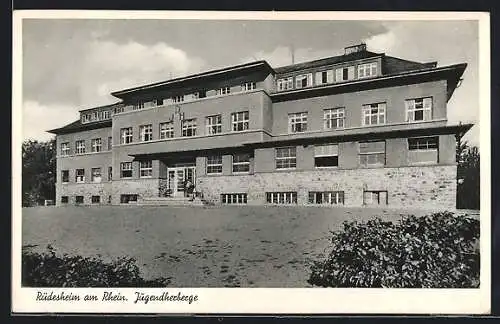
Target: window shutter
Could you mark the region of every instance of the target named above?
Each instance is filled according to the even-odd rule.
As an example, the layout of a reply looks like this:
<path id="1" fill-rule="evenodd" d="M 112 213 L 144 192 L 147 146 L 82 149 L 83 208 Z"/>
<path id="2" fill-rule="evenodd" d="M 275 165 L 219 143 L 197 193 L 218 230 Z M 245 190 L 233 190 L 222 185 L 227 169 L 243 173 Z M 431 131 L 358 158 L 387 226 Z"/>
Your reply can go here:
<path id="1" fill-rule="evenodd" d="M 313 75 L 314 74 L 310 73 L 308 74 L 307 75 L 307 86 L 312 86 L 313 84 Z"/>
<path id="2" fill-rule="evenodd" d="M 322 83 L 322 72 L 316 72 L 315 77 L 315 85 L 321 85 Z"/>
<path id="3" fill-rule="evenodd" d="M 424 97 L 423 102 L 424 109 L 432 109 L 432 98 L 425 98 Z"/>
<path id="4" fill-rule="evenodd" d="M 301 88 L 301 78 L 297 77 L 296 76 L 295 83 L 295 87 L 297 88 Z"/>
<path id="5" fill-rule="evenodd" d="M 340 68 L 335 70 L 335 81 L 338 82 L 342 81 L 342 68 Z"/>
<path id="6" fill-rule="evenodd" d="M 354 75 L 355 69 L 354 71 L 354 66 L 350 66 L 349 68 L 348 66 L 348 80 L 350 80 L 354 79 Z"/>
<path id="7" fill-rule="evenodd" d="M 333 70 L 328 70 L 327 73 L 327 82 L 329 83 L 333 83 L 334 81 Z"/>

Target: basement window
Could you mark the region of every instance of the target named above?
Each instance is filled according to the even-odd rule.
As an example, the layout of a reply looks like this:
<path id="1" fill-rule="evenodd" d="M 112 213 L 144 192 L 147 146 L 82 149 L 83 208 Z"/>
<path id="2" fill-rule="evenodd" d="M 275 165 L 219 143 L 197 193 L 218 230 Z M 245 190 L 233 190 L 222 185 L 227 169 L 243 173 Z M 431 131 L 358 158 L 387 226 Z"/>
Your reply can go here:
<path id="1" fill-rule="evenodd" d="M 247 202 L 247 194 L 245 193 L 229 193 L 225 194 L 221 194 L 221 200 L 222 204 L 246 204 Z"/>
<path id="2" fill-rule="evenodd" d="M 366 205 L 387 205 L 388 203 L 388 194 L 386 190 L 378 190 L 376 191 L 364 191 L 363 194 L 363 204 Z"/>
<path id="3" fill-rule="evenodd" d="M 69 202 L 69 197 L 67 196 L 61 196 L 61 203 L 66 204 Z"/>
<path id="4" fill-rule="evenodd" d="M 324 204 L 343 205 L 344 203 L 344 191 L 326 191 L 324 192 L 309 192 L 309 204 Z"/>
<path id="5" fill-rule="evenodd" d="M 100 196 L 92 196 L 91 199 L 92 204 L 99 204 L 100 202 Z"/>
<path id="6" fill-rule="evenodd" d="M 274 204 L 297 204 L 297 192 L 267 192 L 266 195 L 266 199 L 267 203 Z"/>
<path id="7" fill-rule="evenodd" d="M 136 194 L 124 194 L 120 195 L 120 203 L 137 203 L 138 195 Z"/>
<path id="8" fill-rule="evenodd" d="M 84 196 L 75 196 L 75 203 L 78 204 L 83 204 L 84 202 Z"/>

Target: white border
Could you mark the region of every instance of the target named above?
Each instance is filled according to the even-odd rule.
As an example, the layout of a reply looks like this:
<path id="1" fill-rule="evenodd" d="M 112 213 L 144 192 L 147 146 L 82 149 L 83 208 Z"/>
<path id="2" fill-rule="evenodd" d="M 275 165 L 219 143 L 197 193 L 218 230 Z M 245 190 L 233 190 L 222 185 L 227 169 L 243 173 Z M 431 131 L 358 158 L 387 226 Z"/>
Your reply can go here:
<path id="1" fill-rule="evenodd" d="M 12 236 L 13 251 L 12 266 L 12 312 L 130 313 L 274 313 L 281 314 L 315 313 L 322 314 L 347 313 L 470 314 L 487 314 L 490 310 L 490 298 L 491 280 L 490 276 L 491 220 L 490 199 L 484 199 L 490 196 L 490 85 L 489 14 L 474 12 L 274 12 L 156 11 L 80 11 L 30 10 L 13 12 L 13 82 L 12 191 L 13 195 Z M 395 289 L 269 288 L 222 288 L 114 289 L 61 289 L 45 289 L 21 288 L 21 178 L 22 108 L 22 18 L 62 19 L 215 19 L 238 20 L 244 19 L 263 20 L 470 20 L 479 20 L 480 49 L 479 62 L 480 75 L 479 90 L 480 108 L 481 176 L 481 287 L 477 289 Z M 92 293 L 101 296 L 104 291 L 111 291 L 127 296 L 130 302 L 35 302 L 36 291 L 48 291 L 78 294 Z M 134 290 L 156 295 L 166 290 L 170 295 L 179 293 L 198 295 L 198 301 L 191 304 L 175 302 L 151 302 L 147 304 L 134 304 Z"/>

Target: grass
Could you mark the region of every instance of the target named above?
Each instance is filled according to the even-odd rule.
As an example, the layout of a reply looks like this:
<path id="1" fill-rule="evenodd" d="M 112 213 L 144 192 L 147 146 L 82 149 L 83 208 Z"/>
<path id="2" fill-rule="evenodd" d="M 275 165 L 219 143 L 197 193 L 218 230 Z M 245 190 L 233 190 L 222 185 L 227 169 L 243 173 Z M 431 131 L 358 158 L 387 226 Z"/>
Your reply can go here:
<path id="1" fill-rule="evenodd" d="M 136 259 L 145 278 L 170 277 L 172 287 L 308 287 L 309 265 L 312 259 L 318 259 L 328 254 L 329 231 L 339 229 L 344 220 L 366 220 L 378 216 L 388 220 L 398 220 L 404 211 L 361 208 L 271 207 L 262 206 L 193 208 L 177 207 L 104 206 L 100 207 L 40 207 L 23 209 L 22 243 L 33 247 L 35 251 L 43 251 L 49 243 L 60 253 L 77 254 L 84 256 L 101 255 L 105 261 L 122 256 L 128 256 Z M 417 216 L 425 212 L 415 212 Z"/>

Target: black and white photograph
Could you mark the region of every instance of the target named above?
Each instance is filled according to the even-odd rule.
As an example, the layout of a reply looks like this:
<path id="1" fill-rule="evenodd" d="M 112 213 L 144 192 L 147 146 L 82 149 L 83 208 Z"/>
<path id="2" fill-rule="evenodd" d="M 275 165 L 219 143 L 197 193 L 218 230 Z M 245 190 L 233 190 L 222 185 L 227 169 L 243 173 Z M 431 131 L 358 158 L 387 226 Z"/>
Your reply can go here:
<path id="1" fill-rule="evenodd" d="M 449 13 L 229 12 L 37 12 L 14 12 L 13 170 L 15 205 L 13 220 L 13 309 L 34 312 L 192 313 L 231 312 L 283 313 L 390 312 L 483 313 L 489 312 L 490 270 L 489 16 L 482 13 Z"/>

